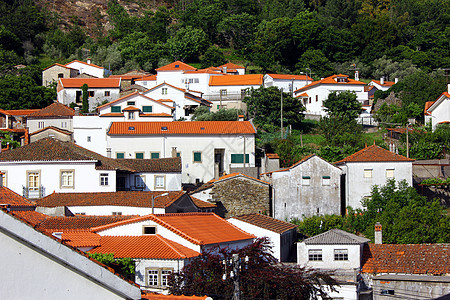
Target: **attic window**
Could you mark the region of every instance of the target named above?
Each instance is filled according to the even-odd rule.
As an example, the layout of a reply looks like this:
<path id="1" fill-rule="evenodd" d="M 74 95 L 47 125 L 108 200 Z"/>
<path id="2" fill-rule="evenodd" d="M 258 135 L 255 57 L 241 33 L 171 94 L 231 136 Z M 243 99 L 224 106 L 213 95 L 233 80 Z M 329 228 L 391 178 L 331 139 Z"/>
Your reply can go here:
<path id="1" fill-rule="evenodd" d="M 205 128 L 203 127 L 199 128 L 202 130 L 205 130 Z"/>
<path id="2" fill-rule="evenodd" d="M 168 129 L 168 127 L 164 126 L 162 127 L 161 128 L 162 131 L 167 131 Z"/>
<path id="3" fill-rule="evenodd" d="M 175 65 L 175 68 L 179 68 L 179 65 Z"/>
<path id="4" fill-rule="evenodd" d="M 131 125 L 128 129 L 128 130 L 133 131 L 135 130 L 135 127 L 131 127 Z"/>
<path id="5" fill-rule="evenodd" d="M 143 235 L 152 235 L 156 234 L 156 227 L 154 226 L 143 226 Z"/>

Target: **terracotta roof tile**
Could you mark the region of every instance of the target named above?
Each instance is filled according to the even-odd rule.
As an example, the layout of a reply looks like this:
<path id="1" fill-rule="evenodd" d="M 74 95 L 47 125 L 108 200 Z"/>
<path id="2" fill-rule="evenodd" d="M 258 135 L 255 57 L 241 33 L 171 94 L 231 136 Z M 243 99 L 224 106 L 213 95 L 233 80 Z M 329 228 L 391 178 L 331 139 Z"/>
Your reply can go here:
<path id="1" fill-rule="evenodd" d="M 402 162 L 410 162 L 414 161 L 414 160 L 395 153 L 391 152 L 376 145 L 372 145 L 365 148 L 335 163 L 336 164 L 347 162 L 389 162 L 393 161 Z"/>
<path id="2" fill-rule="evenodd" d="M 229 62 L 230 63 L 227 63 L 223 65 L 216 67 L 221 69 L 225 67 L 229 69 L 231 68 L 232 69 L 246 69 L 244 68 L 246 67 L 242 66 Z"/>
<path id="3" fill-rule="evenodd" d="M 211 76 L 209 82 L 209 86 L 223 86 L 246 85 L 262 85 L 263 83 L 263 75 L 261 74 L 248 74 L 244 75 L 238 75 L 216 76 Z"/>
<path id="4" fill-rule="evenodd" d="M 325 84 L 329 84 L 350 85 L 367 85 L 363 82 L 354 80 L 354 79 L 349 78 L 349 76 L 341 74 L 337 75 L 333 75 L 317 81 L 315 81 L 295 91 L 294 93 L 298 93 L 309 89 L 318 85 Z M 347 82 L 340 82 L 336 81 L 336 78 L 339 78 L 337 77 L 346 78 Z"/>
<path id="5" fill-rule="evenodd" d="M 431 115 L 428 111 L 428 109 L 436 102 L 434 101 L 428 101 L 425 103 L 424 114 L 427 115 Z"/>
<path id="6" fill-rule="evenodd" d="M 58 102 L 55 102 L 50 105 L 34 113 L 29 115 L 29 118 L 37 117 L 38 118 L 45 117 L 49 117 L 74 116 L 75 114 L 75 110 L 65 105 Z"/>
<path id="7" fill-rule="evenodd" d="M 61 241 L 66 244 L 73 247 L 95 247 L 100 246 L 100 242 L 101 236 L 88 230 L 83 230 L 85 231 L 67 231 L 63 232 L 61 237 Z"/>
<path id="8" fill-rule="evenodd" d="M 150 76 L 146 76 L 139 79 L 134 80 L 136 81 L 155 81 L 157 80 L 157 76 L 155 75 L 148 75 Z"/>
<path id="9" fill-rule="evenodd" d="M 267 158 L 272 159 L 279 159 L 279 155 L 275 153 L 267 153 L 266 156 Z"/>
<path id="10" fill-rule="evenodd" d="M 169 135 L 178 134 L 176 135 L 185 134 L 187 135 L 192 134 L 196 135 L 231 134 L 255 134 L 256 132 L 251 123 L 247 121 L 193 121 L 189 122 L 179 121 L 175 121 L 171 122 L 112 122 L 107 135 L 163 135 L 161 134 Z"/>
<path id="11" fill-rule="evenodd" d="M 242 173 L 233 173 L 225 175 L 224 175 L 217 179 L 210 180 L 209 183 L 217 183 L 217 182 L 233 178 L 243 177 L 262 183 L 268 185 L 270 185 L 270 183 L 256 178 L 250 176 Z"/>
<path id="12" fill-rule="evenodd" d="M 57 63 L 55 63 L 53 64 L 48 67 L 42 70 L 44 71 L 55 66 L 57 66 L 68 69 L 74 69 L 69 67 L 68 67 L 64 65 Z"/>
<path id="13" fill-rule="evenodd" d="M 120 88 L 120 79 L 98 78 L 60 78 L 59 84 L 60 82 L 63 88 L 81 88 L 82 85 L 87 84 L 89 88 Z"/>
<path id="14" fill-rule="evenodd" d="M 396 83 L 392 81 L 384 81 L 384 84 L 381 84 L 381 81 L 377 80 L 372 80 L 372 81 L 381 86 L 390 87 L 394 85 Z"/>
<path id="15" fill-rule="evenodd" d="M 157 196 L 166 192 L 142 191 L 118 191 L 116 192 L 104 192 L 82 193 L 53 193 L 43 198 L 36 201 L 37 206 L 44 207 L 73 206 L 120 206 L 143 207 L 152 207 L 152 195 Z M 164 208 L 168 206 L 185 194 L 183 191 L 177 191 L 175 192 L 168 192 L 168 195 L 159 197 L 154 200 L 154 207 L 159 208 Z"/>
<path id="16" fill-rule="evenodd" d="M 72 132 L 59 128 L 53 126 L 49 126 L 44 128 L 43 128 L 36 131 L 30 134 L 30 136 L 35 135 L 47 130 L 53 130 L 66 135 L 72 135 Z"/>
<path id="17" fill-rule="evenodd" d="M 210 203 L 206 201 L 201 200 L 192 196 L 190 196 L 191 199 L 197 207 L 202 208 L 215 208 L 216 206 L 215 204 L 211 203 Z"/>
<path id="18" fill-rule="evenodd" d="M 273 78 L 273 79 L 277 79 L 294 80 L 312 81 L 311 82 L 314 80 L 312 78 L 306 75 L 301 75 L 283 74 L 266 74 L 269 76 Z"/>
<path id="19" fill-rule="evenodd" d="M 176 71 L 195 70 L 196 68 L 189 65 L 180 61 L 176 61 L 174 62 L 164 66 L 157 69 L 155 70 L 158 71 Z"/>
<path id="20" fill-rule="evenodd" d="M 27 116 L 32 114 L 40 110 L 41 109 L 29 109 L 25 110 L 4 110 L 7 114 L 15 116 Z"/>
<path id="21" fill-rule="evenodd" d="M 102 236 L 100 240 L 100 246 L 89 251 L 89 253 L 114 253 L 114 258 L 121 258 L 128 257 L 136 259 L 138 258 L 147 259 L 182 259 L 200 256 L 200 253 L 158 235 L 143 235 L 141 236 Z"/>
<path id="22" fill-rule="evenodd" d="M 75 216 L 48 216 L 41 222 L 35 228 L 41 231 L 51 232 L 55 232 L 77 230 L 87 230 L 92 227 L 96 227 L 108 224 L 115 223 L 126 220 L 132 219 L 138 216 L 127 215 L 121 216 L 83 216 L 77 215 Z"/>
<path id="23" fill-rule="evenodd" d="M 92 231 L 96 232 L 132 223 L 141 222 L 147 220 L 151 220 L 168 229 L 193 243 L 198 245 L 215 244 L 234 241 L 252 239 L 256 237 L 241 230 L 213 213 L 176 213 L 178 214 L 149 215 L 100 227 L 92 228 Z"/>
<path id="24" fill-rule="evenodd" d="M 44 222 L 45 222 L 46 219 L 50 218 L 50 217 L 44 214 L 37 212 L 33 210 L 30 211 L 26 210 L 21 210 L 19 211 L 11 211 L 12 214 L 27 222 L 31 225 L 36 227 L 40 224 Z"/>
<path id="25" fill-rule="evenodd" d="M 128 98 L 138 95 L 149 100 L 150 101 L 158 103 L 169 108 L 173 108 L 173 107 L 156 100 L 153 99 L 147 96 L 136 91 L 130 94 L 124 96 L 112 101 L 97 107 L 97 111 L 101 108 L 111 106 Z"/>
<path id="26" fill-rule="evenodd" d="M 293 229 L 297 228 L 297 225 L 286 222 L 279 220 L 273 218 L 268 216 L 256 213 L 249 214 L 243 215 L 233 217 L 233 219 L 239 220 L 274 232 L 280 234 Z"/>
<path id="27" fill-rule="evenodd" d="M 450 274 L 450 244 L 369 244 L 364 247 L 362 266 L 362 272 L 369 273 L 387 273 L 426 274 L 441 275 Z"/>
<path id="28" fill-rule="evenodd" d="M 14 206 L 34 206 L 34 204 L 30 201 L 25 198 L 14 192 L 8 188 L 4 186 L 0 187 L 0 205 L 7 204 Z"/>

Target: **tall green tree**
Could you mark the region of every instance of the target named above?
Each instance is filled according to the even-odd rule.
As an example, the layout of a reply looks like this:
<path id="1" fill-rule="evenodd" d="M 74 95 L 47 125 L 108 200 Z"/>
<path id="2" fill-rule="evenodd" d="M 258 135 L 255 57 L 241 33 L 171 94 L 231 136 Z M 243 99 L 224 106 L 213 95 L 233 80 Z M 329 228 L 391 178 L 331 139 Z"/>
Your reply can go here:
<path id="1" fill-rule="evenodd" d="M 82 92 L 82 107 L 81 112 L 84 113 L 88 113 L 89 111 L 89 101 L 88 86 L 87 84 L 83 84 L 81 88 Z"/>
<path id="2" fill-rule="evenodd" d="M 170 56 L 173 60 L 190 61 L 199 61 L 199 58 L 209 46 L 209 41 L 207 36 L 203 30 L 188 26 L 177 31 L 175 35 L 169 39 L 166 44 L 167 49 Z"/>

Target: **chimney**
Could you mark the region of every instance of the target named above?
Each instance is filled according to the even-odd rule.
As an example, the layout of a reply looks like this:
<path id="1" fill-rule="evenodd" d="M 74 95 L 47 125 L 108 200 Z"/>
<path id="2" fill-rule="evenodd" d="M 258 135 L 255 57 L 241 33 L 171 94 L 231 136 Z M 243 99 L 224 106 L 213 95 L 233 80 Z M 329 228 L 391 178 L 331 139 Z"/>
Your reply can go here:
<path id="1" fill-rule="evenodd" d="M 382 244 L 382 226 L 380 222 L 377 222 L 375 225 L 375 244 Z"/>
<path id="2" fill-rule="evenodd" d="M 177 156 L 177 147 L 172 147 L 171 153 L 171 157 L 174 158 L 178 157 Z"/>
<path id="3" fill-rule="evenodd" d="M 384 83 L 384 77 L 381 77 L 380 80 L 380 84 L 383 85 Z"/>
<path id="4" fill-rule="evenodd" d="M 91 58 L 87 58 L 87 64 L 91 64 Z"/>
<path id="5" fill-rule="evenodd" d="M 107 156 L 109 158 L 111 158 L 112 154 L 111 155 L 111 151 L 112 153 L 111 148 L 107 147 L 109 148 L 106 148 Z"/>
<path id="6" fill-rule="evenodd" d="M 355 80 L 358 81 L 359 81 L 359 71 L 356 70 L 355 73 Z"/>
<path id="7" fill-rule="evenodd" d="M 394 80 L 395 84 L 398 83 L 398 78 L 395 78 Z"/>
<path id="8" fill-rule="evenodd" d="M 75 113 L 75 115 L 78 116 L 80 115 L 80 107 L 76 106 L 74 107 Z"/>
<path id="9" fill-rule="evenodd" d="M 3 179 L 4 173 L 0 171 L 0 187 L 3 187 Z"/>
<path id="10" fill-rule="evenodd" d="M 223 73 L 225 73 L 226 75 L 227 71 L 227 67 L 223 67 Z"/>
<path id="11" fill-rule="evenodd" d="M 239 121 L 244 121 L 244 115 L 239 115 L 238 118 Z"/>

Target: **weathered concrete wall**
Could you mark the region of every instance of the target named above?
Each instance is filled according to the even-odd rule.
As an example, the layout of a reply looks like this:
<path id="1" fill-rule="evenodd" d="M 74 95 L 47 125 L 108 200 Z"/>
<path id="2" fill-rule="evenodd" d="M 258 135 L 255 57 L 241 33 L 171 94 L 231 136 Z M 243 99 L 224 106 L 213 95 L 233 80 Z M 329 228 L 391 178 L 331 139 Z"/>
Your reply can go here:
<path id="1" fill-rule="evenodd" d="M 212 197 L 212 202 L 216 202 L 219 203 L 218 208 L 222 206 L 222 211 L 217 211 L 217 213 L 223 217 L 229 217 L 258 212 L 270 214 L 270 186 L 247 178 L 240 177 L 238 178 L 234 178 L 220 182 L 217 182 L 212 189 L 210 194 Z"/>

